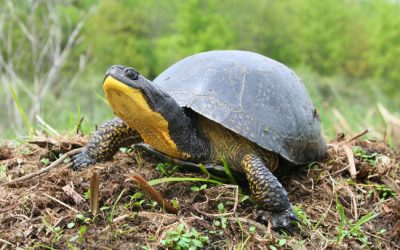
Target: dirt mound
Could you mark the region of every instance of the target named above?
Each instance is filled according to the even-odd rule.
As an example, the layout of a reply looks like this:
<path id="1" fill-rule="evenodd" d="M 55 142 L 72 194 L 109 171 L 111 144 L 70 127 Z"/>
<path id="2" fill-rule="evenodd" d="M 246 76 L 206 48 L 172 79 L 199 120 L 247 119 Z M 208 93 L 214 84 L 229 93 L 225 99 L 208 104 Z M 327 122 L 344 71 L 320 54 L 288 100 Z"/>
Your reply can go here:
<path id="1" fill-rule="evenodd" d="M 36 138 L 33 142 L 16 145 L 10 142 L 0 147 L 0 203 L 0 247 L 13 249 L 19 247 L 106 249 L 151 249 L 170 246 L 200 246 L 205 245 L 212 249 L 232 249 L 301 248 L 371 248 L 392 249 L 400 247 L 399 155 L 384 143 L 358 140 L 330 143 L 328 158 L 324 161 L 296 169 L 289 175 L 279 176 L 288 192 L 296 213 L 302 222 L 293 236 L 272 232 L 269 225 L 262 225 L 255 221 L 255 210 L 247 193 L 232 185 L 215 185 L 198 182 L 166 182 L 155 187 L 180 210 L 177 215 L 164 213 L 161 207 L 147 197 L 135 183 L 129 180 L 133 169 L 147 180 L 162 178 L 166 173 L 178 177 L 204 177 L 199 174 L 183 173 L 166 164 L 160 164 L 134 150 L 123 149 L 112 161 L 76 172 L 71 170 L 67 159 L 58 167 L 44 174 L 13 184 L 7 182 L 37 171 L 47 166 L 67 151 L 85 145 L 85 138 Z M 100 213 L 93 217 L 89 211 L 89 180 L 95 170 L 100 174 Z"/>

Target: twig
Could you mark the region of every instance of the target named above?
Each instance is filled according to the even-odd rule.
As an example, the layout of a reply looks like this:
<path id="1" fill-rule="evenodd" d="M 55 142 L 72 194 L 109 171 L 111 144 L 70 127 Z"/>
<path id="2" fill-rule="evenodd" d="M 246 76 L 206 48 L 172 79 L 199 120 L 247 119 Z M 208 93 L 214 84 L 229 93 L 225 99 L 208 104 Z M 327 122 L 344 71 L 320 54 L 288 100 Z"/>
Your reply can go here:
<path id="1" fill-rule="evenodd" d="M 370 131 L 370 129 L 366 129 L 362 131 L 350 138 L 340 143 L 342 144 L 353 141 L 366 134 Z"/>
<path id="2" fill-rule="evenodd" d="M 62 163 L 65 159 L 71 155 L 73 155 L 82 151 L 83 149 L 84 148 L 79 148 L 70 151 L 61 156 L 60 158 L 55 161 L 50 165 L 47 167 L 43 168 L 38 171 L 35 172 L 10 181 L 6 183 L 2 183 L 1 186 L 8 186 L 18 184 L 16 183 L 20 182 L 33 178 L 37 176 L 48 172 L 52 169 L 56 167 Z"/>
<path id="3" fill-rule="evenodd" d="M 62 190 L 70 197 L 74 200 L 75 204 L 79 205 L 85 202 L 85 201 L 81 196 L 80 194 L 75 191 L 71 180 L 71 184 L 69 186 L 68 184 L 62 187 Z"/>
<path id="4" fill-rule="evenodd" d="M 43 193 L 45 196 L 58 203 L 75 212 L 76 213 L 80 212 L 79 211 L 63 202 L 51 196 L 46 193 Z"/>
<path id="5" fill-rule="evenodd" d="M 94 171 L 93 174 L 90 179 L 90 208 L 93 215 L 94 216 L 96 216 L 98 214 L 99 210 L 99 173 L 96 171 Z"/>
<path id="6" fill-rule="evenodd" d="M 133 173 L 131 177 L 131 178 L 140 185 L 141 188 L 153 199 L 168 212 L 171 213 L 177 214 L 178 210 L 174 207 L 166 200 L 164 199 L 160 193 L 151 186 L 148 183 L 145 179 L 138 174 L 134 172 Z"/>
<path id="7" fill-rule="evenodd" d="M 353 152 L 347 144 L 345 144 L 344 143 L 343 148 L 346 154 L 348 161 L 349 167 L 349 171 L 352 179 L 355 179 L 357 174 L 355 165 L 354 156 Z"/>
<path id="8" fill-rule="evenodd" d="M 15 246 L 15 245 L 1 238 L 0 237 L 0 242 L 10 245 Z"/>

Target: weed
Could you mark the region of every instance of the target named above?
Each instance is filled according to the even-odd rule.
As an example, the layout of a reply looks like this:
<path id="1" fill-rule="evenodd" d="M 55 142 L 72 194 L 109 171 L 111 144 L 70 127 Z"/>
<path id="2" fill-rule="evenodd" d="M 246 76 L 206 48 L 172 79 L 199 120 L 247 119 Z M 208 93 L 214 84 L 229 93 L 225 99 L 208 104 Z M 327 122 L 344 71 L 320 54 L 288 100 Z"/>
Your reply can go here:
<path id="1" fill-rule="evenodd" d="M 82 214 L 77 214 L 76 217 L 77 219 L 85 223 L 89 223 L 93 220 L 89 217 L 87 217 Z"/>
<path id="2" fill-rule="evenodd" d="M 47 158 L 43 158 L 39 161 L 42 163 L 47 166 L 50 162 L 51 161 Z"/>
<path id="3" fill-rule="evenodd" d="M 108 223 L 111 225 L 114 218 L 115 213 L 116 209 L 116 207 L 123 194 L 125 193 L 126 189 L 122 190 L 121 192 L 114 203 L 110 214 L 107 219 L 108 219 Z"/>
<path id="4" fill-rule="evenodd" d="M 232 174 L 226 161 L 224 160 L 222 161 L 225 173 L 227 176 L 230 183 L 234 185 L 237 185 L 237 181 L 234 178 Z"/>
<path id="5" fill-rule="evenodd" d="M 169 163 L 158 163 L 156 167 L 156 170 L 160 172 L 163 176 L 168 176 L 174 173 L 175 172 L 179 171 L 179 166 Z"/>
<path id="6" fill-rule="evenodd" d="M 204 184 L 199 187 L 197 186 L 192 186 L 191 189 L 191 191 L 196 192 L 198 192 L 206 189 L 207 188 L 207 184 Z"/>
<path id="7" fill-rule="evenodd" d="M 78 234 L 74 236 L 69 239 L 70 242 L 75 242 L 75 241 L 80 243 L 84 243 L 85 241 L 85 240 L 84 236 L 88 229 L 89 228 L 85 225 L 84 225 L 80 227 L 78 231 Z"/>
<path id="8" fill-rule="evenodd" d="M 371 212 L 361 217 L 358 221 L 353 224 L 346 216 L 345 214 L 343 205 L 339 201 L 336 196 L 336 206 L 339 213 L 340 218 L 340 222 L 339 227 L 336 228 L 337 234 L 335 241 L 340 244 L 346 238 L 350 239 L 355 238 L 359 240 L 363 245 L 364 247 L 370 244 L 368 236 L 363 233 L 362 226 L 366 223 L 372 220 L 380 214 Z"/>
<path id="9" fill-rule="evenodd" d="M 153 186 L 169 182 L 181 182 L 185 181 L 200 182 L 206 182 L 219 185 L 222 184 L 221 182 L 214 180 L 202 178 L 184 177 L 166 177 L 164 178 L 155 179 L 148 181 L 149 186 L 150 185 Z"/>
<path id="10" fill-rule="evenodd" d="M 180 207 L 180 206 L 179 202 L 177 198 L 173 198 L 175 199 L 171 200 L 172 206 L 175 208 L 179 209 Z"/>
<path id="11" fill-rule="evenodd" d="M 218 228 L 225 229 L 226 229 L 228 222 L 227 218 L 223 217 L 220 217 L 215 220 L 214 221 L 213 225 Z"/>
<path id="12" fill-rule="evenodd" d="M 179 224 L 175 230 L 171 230 L 167 231 L 165 238 L 161 240 L 161 244 L 167 247 L 171 247 L 172 249 L 191 250 L 202 249 L 209 242 L 209 238 L 207 236 L 203 236 L 193 228 L 192 228 L 190 232 L 186 231 L 184 224 Z"/>
<path id="13" fill-rule="evenodd" d="M 135 192 L 130 198 L 130 202 L 129 203 L 125 205 L 125 207 L 134 208 L 136 208 L 141 207 L 145 200 L 141 198 L 144 196 L 143 193 L 139 192 Z"/>
<path id="14" fill-rule="evenodd" d="M 294 205 L 293 207 L 293 211 L 296 216 L 302 221 L 302 224 L 304 224 L 308 226 L 310 228 L 312 227 L 312 223 L 309 218 L 309 217 L 306 212 L 301 207 L 301 206 Z M 301 227 L 301 224 L 298 225 Z"/>
<path id="15" fill-rule="evenodd" d="M 224 213 L 225 212 L 225 208 L 223 203 L 219 203 L 217 206 L 218 210 L 220 213 Z"/>
<path id="16" fill-rule="evenodd" d="M 240 194 L 241 198 L 240 199 L 240 203 L 242 203 L 250 199 L 250 196 L 248 195 L 244 195 Z"/>
<path id="17" fill-rule="evenodd" d="M 238 224 L 241 231 L 241 243 L 238 244 L 237 248 L 238 250 L 242 250 L 246 248 L 245 247 L 248 241 L 253 235 L 254 234 L 256 229 L 255 226 L 250 226 L 248 229 L 248 233 L 246 232 L 245 231 L 240 220 L 236 220 L 237 224 Z M 245 240 L 244 237 L 244 233 L 247 233 L 248 235 Z"/>
<path id="18" fill-rule="evenodd" d="M 280 249 L 284 247 L 286 245 L 287 241 L 285 238 L 280 238 L 282 239 L 279 239 L 276 245 L 271 245 L 268 247 L 272 250 L 275 250 Z"/>
<path id="19" fill-rule="evenodd" d="M 123 147 L 119 148 L 119 151 L 123 153 L 128 153 L 132 152 L 132 148 L 128 147 Z"/>
<path id="20" fill-rule="evenodd" d="M 354 155 L 359 158 L 363 161 L 366 162 L 372 166 L 375 166 L 379 158 L 383 156 L 382 155 L 375 152 L 371 154 L 368 154 L 363 148 L 359 146 L 354 146 L 353 149 Z"/>
<path id="21" fill-rule="evenodd" d="M 89 189 L 88 191 L 84 192 L 83 195 L 83 196 L 85 200 L 89 200 L 91 194 Z"/>
<path id="22" fill-rule="evenodd" d="M 52 232 L 54 235 L 51 242 L 51 249 L 54 249 L 54 244 L 59 243 L 62 237 L 63 231 L 59 226 L 53 227 L 46 219 L 45 217 L 42 217 L 42 221 L 43 223 L 46 227 L 48 232 Z"/>
<path id="23" fill-rule="evenodd" d="M 33 136 L 34 130 L 32 127 L 31 123 L 29 121 L 28 117 L 27 117 L 25 112 L 17 95 L 15 90 L 11 84 L 10 86 L 10 91 L 12 95 L 12 97 L 22 117 L 25 124 L 27 130 L 27 134 L 31 137 Z"/>
<path id="24" fill-rule="evenodd" d="M 384 185 L 379 185 L 379 184 L 375 186 L 375 188 L 378 192 L 380 197 L 384 199 L 388 199 L 388 198 L 397 196 L 397 193 L 391 189 L 391 188 Z"/>

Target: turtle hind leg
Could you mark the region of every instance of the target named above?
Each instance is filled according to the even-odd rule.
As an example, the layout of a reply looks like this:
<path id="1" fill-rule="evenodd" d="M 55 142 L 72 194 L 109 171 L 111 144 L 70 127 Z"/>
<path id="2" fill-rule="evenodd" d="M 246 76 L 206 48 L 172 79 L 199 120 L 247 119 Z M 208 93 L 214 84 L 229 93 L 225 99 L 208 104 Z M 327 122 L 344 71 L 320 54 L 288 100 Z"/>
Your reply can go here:
<path id="1" fill-rule="evenodd" d="M 272 220 L 272 227 L 276 230 L 282 230 L 292 232 L 291 223 L 292 220 L 296 220 L 297 218 L 292 211 L 292 206 L 290 202 L 286 191 L 277 179 L 270 171 L 259 157 L 254 154 L 246 154 L 242 160 L 242 166 L 247 178 L 253 196 L 261 209 L 269 212 Z M 259 216 L 258 219 L 265 220 L 264 218 Z"/>
<path id="2" fill-rule="evenodd" d="M 116 154 L 120 147 L 129 146 L 136 142 L 141 141 L 140 135 L 135 131 L 129 128 L 120 118 L 116 117 L 116 118 L 106 122 L 100 126 L 81 153 L 74 156 L 72 160 L 72 169 L 74 170 L 94 164 L 100 162 L 106 161 L 111 159 Z"/>

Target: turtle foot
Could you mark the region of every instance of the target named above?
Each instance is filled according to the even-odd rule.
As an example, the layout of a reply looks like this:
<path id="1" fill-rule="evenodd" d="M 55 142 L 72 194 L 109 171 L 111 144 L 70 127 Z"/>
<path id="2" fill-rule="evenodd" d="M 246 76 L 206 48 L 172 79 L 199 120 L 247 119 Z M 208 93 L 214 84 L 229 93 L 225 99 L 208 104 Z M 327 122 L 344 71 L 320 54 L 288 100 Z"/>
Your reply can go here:
<path id="1" fill-rule="evenodd" d="M 291 207 L 283 211 L 272 211 L 269 213 L 271 218 L 272 228 L 273 230 L 281 232 L 285 232 L 290 234 L 292 235 L 297 232 L 297 227 L 293 224 L 290 222 L 294 221 L 301 222 L 299 218 L 292 212 L 292 208 Z M 264 224 L 266 224 L 268 220 L 267 219 L 266 212 L 262 210 L 258 210 L 260 211 L 257 211 L 257 220 Z"/>
<path id="2" fill-rule="evenodd" d="M 88 154 L 86 149 L 85 149 L 78 154 L 77 154 L 72 157 L 72 164 L 71 168 L 75 171 L 81 168 L 82 168 L 86 167 L 95 163 L 96 162 L 92 159 L 90 157 Z"/>

